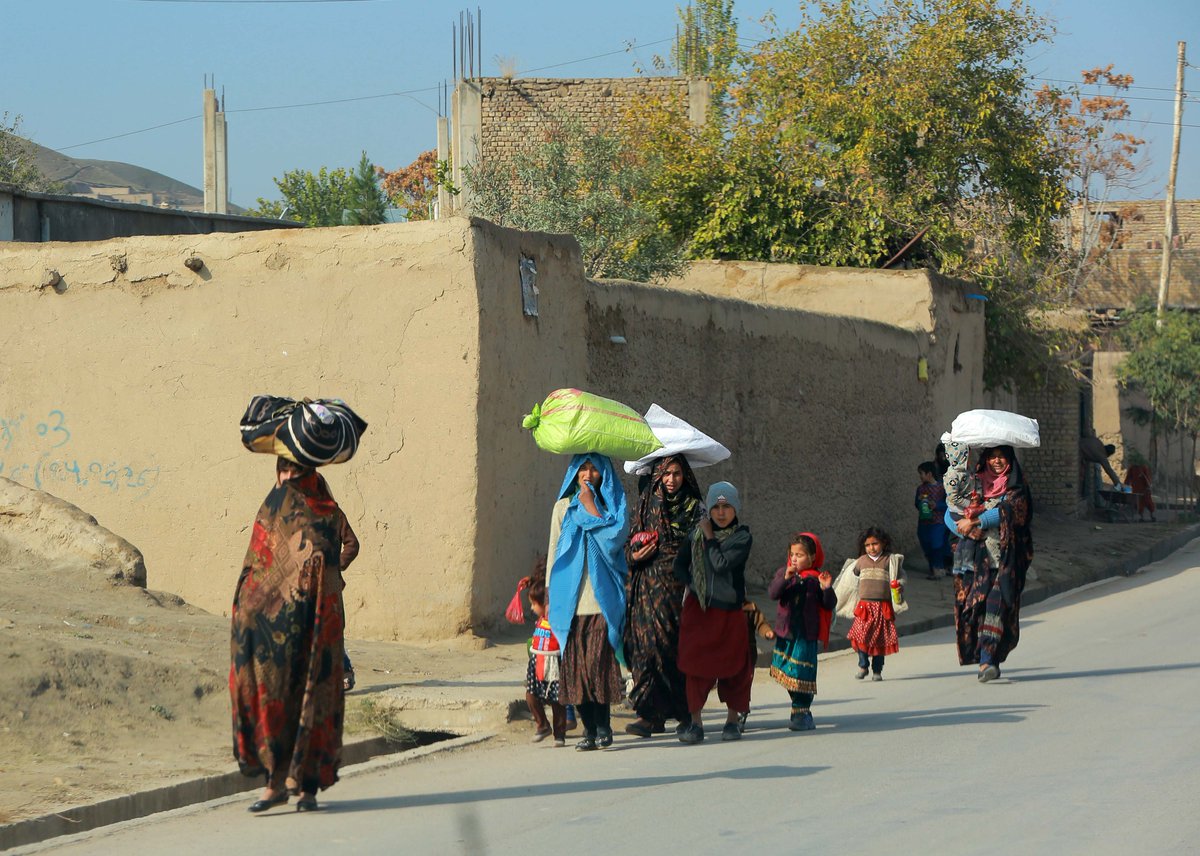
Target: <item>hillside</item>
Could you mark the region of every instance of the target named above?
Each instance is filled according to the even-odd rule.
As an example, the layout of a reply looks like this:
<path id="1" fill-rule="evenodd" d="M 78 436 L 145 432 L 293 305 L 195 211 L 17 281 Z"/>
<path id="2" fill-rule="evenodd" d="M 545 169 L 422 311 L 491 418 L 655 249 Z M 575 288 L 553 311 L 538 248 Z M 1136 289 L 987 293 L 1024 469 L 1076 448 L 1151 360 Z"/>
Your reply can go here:
<path id="1" fill-rule="evenodd" d="M 111 200 L 193 210 L 203 210 L 203 194 L 202 190 L 152 170 L 122 162 L 73 158 L 30 141 L 29 145 L 33 152 L 36 165 L 50 179 L 63 184 L 67 193 Z M 230 205 L 230 213 L 242 213 L 242 209 Z"/>

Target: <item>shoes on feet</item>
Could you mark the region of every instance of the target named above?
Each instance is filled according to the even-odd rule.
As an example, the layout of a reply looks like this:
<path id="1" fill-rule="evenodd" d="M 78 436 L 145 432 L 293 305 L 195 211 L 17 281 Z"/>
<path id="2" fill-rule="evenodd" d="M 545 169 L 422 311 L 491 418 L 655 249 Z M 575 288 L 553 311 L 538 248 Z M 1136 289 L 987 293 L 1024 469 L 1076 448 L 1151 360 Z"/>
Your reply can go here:
<path id="1" fill-rule="evenodd" d="M 733 721 L 725 724 L 722 730 L 722 741 L 740 740 L 742 733 L 738 721 Z"/>
<path id="2" fill-rule="evenodd" d="M 598 729 L 597 741 L 596 742 L 599 749 L 606 749 L 612 746 L 613 742 L 613 734 L 611 729 L 602 727 Z"/>
<path id="3" fill-rule="evenodd" d="M 296 805 L 296 812 L 309 812 L 318 810 L 318 804 L 315 795 L 306 794 L 301 796 Z"/>
<path id="4" fill-rule="evenodd" d="M 679 734 L 679 741 L 686 744 L 695 744 L 703 741 L 705 736 L 703 727 L 693 722 L 687 724 L 685 730 Z"/>
<path id="5" fill-rule="evenodd" d="M 789 721 L 788 728 L 793 731 L 804 731 L 815 730 L 815 725 L 810 711 L 801 711 L 792 714 Z"/>
<path id="6" fill-rule="evenodd" d="M 598 748 L 595 736 L 588 735 L 583 738 L 575 747 L 577 751 L 593 751 L 598 749 Z"/>
<path id="7" fill-rule="evenodd" d="M 749 714 L 749 711 L 746 711 L 739 714 L 738 720 L 737 724 L 740 732 L 744 733 Z"/>
<path id="8" fill-rule="evenodd" d="M 530 741 L 532 743 L 540 743 L 552 734 L 552 730 L 548 728 L 547 729 L 536 731 L 534 735 L 531 736 Z"/>
<path id="9" fill-rule="evenodd" d="M 652 723 L 639 719 L 630 723 L 625 726 L 625 732 L 632 735 L 643 738 L 650 738 L 654 732 Z"/>
<path id="10" fill-rule="evenodd" d="M 687 720 L 680 720 L 675 729 L 676 736 L 682 736 L 687 730 L 691 724 L 690 716 Z"/>
<path id="11" fill-rule="evenodd" d="M 248 811 L 252 813 L 259 813 L 267 810 L 275 806 L 288 803 L 289 795 L 286 790 L 282 790 L 273 797 L 257 800 L 248 807 Z"/>
<path id="12" fill-rule="evenodd" d="M 858 672 L 856 673 L 855 678 L 859 680 L 862 680 L 866 678 L 869 672 L 869 668 L 860 668 Z"/>
<path id="13" fill-rule="evenodd" d="M 344 670 L 343 685 L 344 692 L 348 692 L 354 689 L 356 683 L 355 674 L 352 669 Z"/>
<path id="14" fill-rule="evenodd" d="M 978 679 L 982 684 L 993 680 L 999 677 L 1000 673 L 999 668 L 992 664 L 988 664 L 981 669 L 979 673 Z"/>
<path id="15" fill-rule="evenodd" d="M 555 738 L 553 744 L 555 748 L 561 748 L 565 746 L 565 738 Z"/>
<path id="16" fill-rule="evenodd" d="M 881 681 L 883 680 L 881 672 L 873 672 L 871 676 L 871 681 Z"/>

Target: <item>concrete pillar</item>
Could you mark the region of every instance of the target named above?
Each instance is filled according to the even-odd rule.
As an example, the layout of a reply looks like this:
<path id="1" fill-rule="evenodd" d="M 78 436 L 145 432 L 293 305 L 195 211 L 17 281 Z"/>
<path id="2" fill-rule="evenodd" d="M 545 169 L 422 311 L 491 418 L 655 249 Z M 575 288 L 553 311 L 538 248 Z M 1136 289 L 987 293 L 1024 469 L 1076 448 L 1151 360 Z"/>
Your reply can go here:
<path id="1" fill-rule="evenodd" d="M 689 120 L 697 127 L 705 125 L 708 119 L 712 98 L 712 89 L 710 81 L 706 78 L 688 79 L 688 102 Z"/>
<path id="2" fill-rule="evenodd" d="M 226 118 L 222 109 L 215 113 L 214 138 L 215 184 L 216 195 L 215 200 L 215 212 L 222 214 L 228 213 L 228 173 L 227 150 L 227 133 Z"/>
<path id="3" fill-rule="evenodd" d="M 216 212 L 217 188 L 215 142 L 217 105 L 215 89 L 204 89 L 202 101 L 203 125 L 203 176 L 204 210 L 207 214 Z"/>
<path id="4" fill-rule="evenodd" d="M 225 114 L 221 109 L 214 89 L 206 88 L 203 92 L 203 167 L 204 211 L 208 213 L 228 213 L 227 142 L 227 134 Z"/>
<path id="5" fill-rule="evenodd" d="M 450 126 L 448 117 L 439 116 L 437 120 L 437 157 L 439 162 L 449 162 L 451 157 L 450 142 Z M 435 219 L 441 219 L 452 215 L 453 197 L 444 185 L 439 185 L 437 195 L 437 208 Z"/>
<path id="6" fill-rule="evenodd" d="M 458 80 L 452 97 L 452 112 L 453 122 L 451 148 L 453 159 L 453 182 L 460 192 L 455 205 L 456 210 L 470 207 L 470 193 L 464 182 L 464 167 L 479 163 L 481 159 L 482 113 L 482 88 L 476 81 Z"/>

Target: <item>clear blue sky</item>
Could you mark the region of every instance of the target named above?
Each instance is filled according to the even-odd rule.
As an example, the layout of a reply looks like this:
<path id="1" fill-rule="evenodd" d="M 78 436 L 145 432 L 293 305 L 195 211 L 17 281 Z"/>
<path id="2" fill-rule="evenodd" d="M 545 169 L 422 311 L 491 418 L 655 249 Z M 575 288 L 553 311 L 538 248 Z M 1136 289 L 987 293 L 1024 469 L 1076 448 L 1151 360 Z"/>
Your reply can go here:
<path id="1" fill-rule="evenodd" d="M 289 169 L 352 166 L 365 148 L 373 161 L 388 168 L 406 165 L 423 149 L 434 148 L 438 83 L 451 78 L 451 26 L 462 7 L 411 0 L 338 0 L 334 2 L 176 2 L 172 0 L 0 0 L 0 110 L 23 115 L 25 132 L 39 143 L 79 157 L 124 161 L 148 167 L 198 187 L 201 183 L 201 93 L 205 74 L 213 74 L 227 101 L 231 201 L 249 207 L 258 196 L 277 197 L 272 179 Z M 1153 123 L 1131 129 L 1150 140 L 1145 185 L 1130 197 L 1161 198 L 1166 189 L 1177 40 L 1188 41 L 1190 63 L 1200 67 L 1200 13 L 1195 0 L 1034 0 L 1035 7 L 1058 22 L 1056 43 L 1030 59 L 1031 71 L 1038 77 L 1075 79 L 1082 68 L 1111 63 L 1136 78 L 1131 100 L 1137 119 Z M 497 74 L 497 57 L 512 58 L 520 71 L 539 69 L 537 76 L 621 76 L 668 50 L 676 20 L 674 0 L 607 0 L 601 3 L 496 0 L 481 4 L 484 74 Z M 1200 69 L 1187 69 L 1193 97 L 1185 107 L 1179 198 L 1200 198 Z M 781 24 L 790 28 L 800 19 L 797 3 L 735 0 L 743 38 L 762 37 L 761 15 L 773 9 Z M 92 141 L 177 121 L 187 121 L 103 142 Z M 366 99 L 325 105 L 285 107 L 354 98 Z M 407 91 L 410 96 L 369 97 Z"/>

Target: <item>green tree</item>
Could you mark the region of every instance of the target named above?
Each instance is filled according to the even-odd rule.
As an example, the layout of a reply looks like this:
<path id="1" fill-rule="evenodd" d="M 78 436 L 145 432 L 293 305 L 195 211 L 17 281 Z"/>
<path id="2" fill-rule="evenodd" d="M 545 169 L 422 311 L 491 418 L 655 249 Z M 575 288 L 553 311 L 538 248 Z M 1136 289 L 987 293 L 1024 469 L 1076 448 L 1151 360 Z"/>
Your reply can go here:
<path id="1" fill-rule="evenodd" d="M 381 171 L 372 164 L 364 150 L 357 168 L 351 179 L 351 203 L 346 212 L 345 222 L 354 225 L 374 225 L 384 222 L 387 205 L 387 197 L 380 185 L 380 177 Z"/>
<path id="2" fill-rule="evenodd" d="M 20 190 L 51 193 L 61 193 L 66 190 L 61 183 L 52 181 L 45 176 L 36 164 L 33 146 L 21 133 L 22 117 L 5 112 L 0 115 L 0 182 L 14 185 Z"/>
<path id="3" fill-rule="evenodd" d="M 257 201 L 257 208 L 246 212 L 251 215 L 279 219 L 288 219 L 301 222 L 311 227 L 342 225 L 344 212 L 356 206 L 356 200 L 352 175 L 342 167 L 332 171 L 323 166 L 317 173 L 306 170 L 294 170 L 286 172 L 282 178 L 275 178 L 274 182 L 282 195 L 282 200 L 267 200 L 260 197 Z"/>
<path id="4" fill-rule="evenodd" d="M 1165 430 L 1178 432 L 1191 440 L 1191 460 L 1195 461 L 1200 427 L 1200 316 L 1181 310 L 1171 310 L 1166 313 L 1161 329 L 1157 327 L 1155 307 L 1147 298 L 1132 314 L 1122 336 L 1128 355 L 1118 368 L 1118 379 L 1123 387 L 1136 389 L 1145 395 L 1151 412 L 1145 419 L 1159 433 Z M 1184 485 L 1192 486 L 1194 479 L 1194 466 L 1186 466 L 1181 475 Z"/>
<path id="5" fill-rule="evenodd" d="M 558 122 L 545 141 L 508 159 L 487 162 L 465 171 L 465 184 L 470 193 L 471 212 L 503 225 L 527 230 L 573 234 L 580 243 L 585 273 L 589 277 L 628 279 L 647 283 L 680 274 L 684 265 L 681 242 L 670 235 L 644 201 L 657 168 L 642 157 L 616 133 L 588 130 L 576 121 Z"/>
<path id="6" fill-rule="evenodd" d="M 724 106 L 704 127 L 691 127 L 684 113 L 649 104 L 629 124 L 636 143 L 661 165 L 646 201 L 693 257 L 750 259 L 835 266 L 880 267 L 908 246 L 903 262 L 974 280 L 989 301 L 987 382 L 992 388 L 1043 381 L 1052 373 L 1054 354 L 1078 345 L 1048 321 L 1053 310 L 1066 304 L 1060 281 L 1042 275 L 1059 242 L 1056 220 L 1067 213 L 1066 160 L 1051 138 L 1051 109 L 1030 97 L 1024 52 L 1050 39 L 1051 26 L 1020 0 L 819 0 L 804 5 L 803 22 L 794 32 L 773 31 L 770 38 L 737 57 Z"/>

